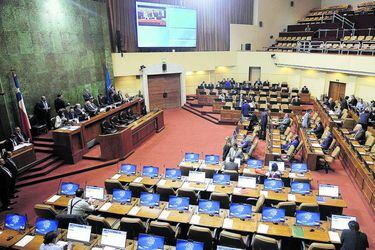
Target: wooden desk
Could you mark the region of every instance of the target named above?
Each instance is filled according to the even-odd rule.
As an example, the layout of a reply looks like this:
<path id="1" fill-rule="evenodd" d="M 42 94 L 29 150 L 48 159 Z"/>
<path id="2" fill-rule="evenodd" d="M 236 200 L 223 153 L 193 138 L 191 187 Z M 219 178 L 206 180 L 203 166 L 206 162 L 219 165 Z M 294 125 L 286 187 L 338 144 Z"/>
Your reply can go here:
<path id="1" fill-rule="evenodd" d="M 227 194 L 229 195 L 233 193 L 234 186 L 233 183 L 230 185 L 223 185 L 213 184 L 209 184 L 206 191 L 209 192 L 222 193 Z"/>
<path id="2" fill-rule="evenodd" d="M 49 198 L 44 201 L 44 204 L 50 205 L 59 208 L 64 208 L 68 207 L 69 201 L 74 198 L 73 196 L 59 195 L 51 195 Z M 59 198 L 58 199 L 54 201 L 49 201 L 55 198 Z"/>
<path id="3" fill-rule="evenodd" d="M 196 191 L 205 191 L 207 189 L 208 183 L 204 183 L 190 182 L 184 182 L 182 186 L 184 188 Z"/>
<path id="4" fill-rule="evenodd" d="M 202 162 L 202 161 L 195 162 L 181 161 L 178 166 L 181 167 L 181 166 L 184 167 L 191 167 L 195 169 L 197 169 L 201 166 Z"/>
<path id="5" fill-rule="evenodd" d="M 208 164 L 202 163 L 200 167 L 201 170 L 206 169 L 210 170 L 219 171 L 223 169 L 223 163 L 217 164 Z"/>
<path id="6" fill-rule="evenodd" d="M 21 247 L 14 245 L 11 247 L 14 249 L 19 249 L 32 250 L 39 249 L 42 244 L 44 240 L 44 236 L 42 235 L 34 235 L 32 240 L 27 244 L 25 246 Z M 59 234 L 58 232 L 57 240 L 60 240 L 66 234 L 66 230 L 63 230 L 59 229 Z M 24 238 L 23 236 L 22 238 Z"/>
<path id="7" fill-rule="evenodd" d="M 105 203 L 99 207 L 98 206 L 98 211 L 104 213 L 113 215 L 118 216 L 123 216 L 127 214 L 138 202 L 138 199 L 134 198 L 132 198 L 132 200 L 130 204 L 123 204 L 115 202 L 109 202 Z M 112 200 L 112 195 L 109 195 L 109 200 Z"/>
<path id="8" fill-rule="evenodd" d="M 208 93 L 209 94 L 201 95 L 203 94 L 198 94 L 197 97 L 198 103 L 199 105 L 208 106 L 212 106 L 214 102 L 215 101 L 213 100 L 218 98 L 218 95 L 217 94 L 213 95 L 211 95 Z"/>
<path id="9" fill-rule="evenodd" d="M 292 228 L 293 237 L 305 240 L 308 240 L 327 243 L 331 241 L 330 240 L 328 232 L 330 227 L 329 222 L 325 221 L 321 221 L 319 227 L 302 226 L 294 225 L 293 224 Z M 289 218 L 294 222 L 292 223 L 295 224 L 296 218 L 292 217 L 293 218 Z"/>
<path id="10" fill-rule="evenodd" d="M 33 226 L 32 228 L 27 228 L 23 233 L 13 230 L 8 229 L 0 230 L 0 247 L 3 248 L 9 248 L 16 243 L 22 238 L 33 230 Z M 3 225 L 1 225 L 1 228 L 3 228 Z"/>
<path id="11" fill-rule="evenodd" d="M 220 111 L 220 122 L 227 123 L 236 123 L 240 120 L 241 114 L 241 110 L 237 110 L 231 109 L 230 110 L 224 109 L 222 108 Z"/>
<path id="12" fill-rule="evenodd" d="M 225 102 L 219 101 L 215 101 L 214 99 L 213 104 L 213 113 L 219 114 L 220 113 L 223 106 L 225 106 Z"/>
<path id="13" fill-rule="evenodd" d="M 36 161 L 36 157 L 33 144 L 21 144 L 16 150 L 12 151 L 12 155 L 11 157 L 15 163 L 17 167 L 17 169 L 21 169 L 26 166 Z"/>
<path id="14" fill-rule="evenodd" d="M 288 188 L 284 187 L 281 192 L 278 192 L 270 190 L 267 191 L 262 189 L 264 189 L 264 187 L 263 185 L 259 185 L 261 190 L 260 193 L 260 195 L 265 195 L 265 197 L 267 200 L 280 201 L 287 201 L 288 199 L 288 193 L 290 192 L 290 188 Z"/>
<path id="15" fill-rule="evenodd" d="M 315 140 L 309 139 L 309 137 L 306 133 L 306 131 L 301 128 L 298 129 L 298 134 L 303 145 L 302 150 L 303 161 L 306 162 L 309 170 L 316 170 L 317 166 L 318 158 L 324 155 L 323 151 L 322 151 L 321 147 L 314 147 L 312 143 Z M 319 142 L 315 142 L 313 143 L 317 143 Z"/>
<path id="16" fill-rule="evenodd" d="M 252 218 L 243 220 L 239 218 L 225 218 L 223 224 L 223 229 L 231 230 L 241 232 L 248 233 L 252 233 L 256 232 L 258 224 L 258 222 L 257 218 L 252 217 Z M 251 215 L 254 216 L 255 214 Z"/>
<path id="17" fill-rule="evenodd" d="M 189 210 L 190 211 L 181 211 L 169 209 L 164 209 L 159 216 L 158 219 L 159 220 L 176 223 L 181 223 L 188 224 L 190 221 L 193 214 L 193 212 Z"/>
<path id="18" fill-rule="evenodd" d="M 261 186 L 259 185 L 257 185 L 257 189 L 245 188 L 239 188 L 237 187 L 233 189 L 233 196 L 236 196 L 248 198 L 258 198 L 260 196 L 260 192 Z"/>
<path id="19" fill-rule="evenodd" d="M 161 203 L 159 207 L 154 207 L 152 208 L 144 206 L 135 206 L 129 211 L 127 215 L 129 216 L 142 218 L 151 219 L 157 219 L 163 210 L 165 206 L 166 205 Z"/>
<path id="20" fill-rule="evenodd" d="M 183 184 L 183 182 L 184 181 L 180 180 L 164 179 L 166 178 L 162 179 L 157 183 L 157 186 L 166 186 L 171 188 L 176 189 L 180 188 Z"/>
<path id="21" fill-rule="evenodd" d="M 195 225 L 207 227 L 212 228 L 221 228 L 223 224 L 224 218 L 224 216 L 222 215 L 216 215 L 212 216 L 208 214 L 195 214 L 191 217 L 190 224 Z M 222 212 L 223 211 L 219 212 L 222 213 Z"/>
<path id="22" fill-rule="evenodd" d="M 288 201 L 294 201 L 298 204 L 299 203 L 316 203 L 316 195 L 312 194 L 303 194 L 292 193 L 288 194 Z"/>
<path id="23" fill-rule="evenodd" d="M 129 175 L 118 173 L 114 175 L 111 179 L 115 179 L 119 180 L 122 184 L 127 184 L 132 182 L 141 175 L 138 174 L 138 173 L 134 175 Z"/>
<path id="24" fill-rule="evenodd" d="M 87 244 L 79 242 L 74 241 L 73 244 L 73 250 L 88 250 L 97 245 L 101 235 L 91 234 L 91 239 L 89 243 Z M 61 241 L 67 242 L 67 240 L 66 235 L 63 237 L 62 237 Z"/>
<path id="25" fill-rule="evenodd" d="M 126 245 L 125 250 L 133 250 L 137 249 L 137 241 L 129 239 L 126 239 Z M 94 247 L 94 248 L 97 247 L 103 249 L 104 249 L 104 246 L 101 245 L 101 235 L 98 235 L 98 239 L 95 244 Z M 111 247 L 110 249 L 112 249 Z"/>
<path id="26" fill-rule="evenodd" d="M 311 97 L 310 93 L 301 93 L 299 94 L 301 103 L 307 104 L 311 103 Z"/>
<path id="27" fill-rule="evenodd" d="M 285 237 L 290 237 L 292 236 L 292 232 L 291 227 L 293 226 L 294 222 L 292 217 L 285 217 L 285 222 L 281 223 L 263 222 L 261 220 L 261 214 L 255 214 L 254 219 L 257 219 L 258 221 L 257 233 L 274 236 Z M 268 227 L 267 231 L 265 231 L 261 230 L 262 226 L 263 228 L 264 226 Z"/>
<path id="28" fill-rule="evenodd" d="M 140 176 L 133 180 L 134 183 L 140 183 L 146 186 L 153 186 L 157 184 L 159 182 L 160 178 L 161 177 L 150 178 L 152 177 L 144 176 Z"/>

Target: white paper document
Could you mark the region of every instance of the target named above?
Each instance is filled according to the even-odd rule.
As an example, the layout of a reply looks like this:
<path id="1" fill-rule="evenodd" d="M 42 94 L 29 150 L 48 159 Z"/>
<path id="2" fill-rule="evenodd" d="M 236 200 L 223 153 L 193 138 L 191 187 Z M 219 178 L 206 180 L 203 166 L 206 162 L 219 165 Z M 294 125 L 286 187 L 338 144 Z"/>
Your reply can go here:
<path id="1" fill-rule="evenodd" d="M 132 182 L 137 183 L 141 182 L 143 178 L 142 177 L 138 177 Z"/>
<path id="2" fill-rule="evenodd" d="M 251 169 L 249 168 L 244 168 L 243 173 L 251 173 Z"/>
<path id="3" fill-rule="evenodd" d="M 140 211 L 141 207 L 136 206 L 134 207 L 130 210 L 128 214 L 131 215 L 135 216 Z"/>
<path id="4" fill-rule="evenodd" d="M 341 241 L 340 242 L 340 237 L 338 233 L 333 231 L 329 231 L 328 234 L 329 232 L 329 237 L 331 242 L 340 243 Z"/>
<path id="5" fill-rule="evenodd" d="M 61 196 L 59 195 L 53 195 L 52 197 L 47 200 L 47 202 L 53 203 L 54 202 L 58 200 Z"/>
<path id="6" fill-rule="evenodd" d="M 268 191 L 261 190 L 260 193 L 260 195 L 264 195 L 266 199 L 268 196 Z"/>
<path id="7" fill-rule="evenodd" d="M 226 218 L 224 219 L 223 228 L 231 229 L 233 225 L 233 220 L 228 218 Z"/>
<path id="8" fill-rule="evenodd" d="M 257 230 L 258 233 L 261 233 L 266 234 L 268 232 L 269 226 L 264 224 L 259 224 Z"/>
<path id="9" fill-rule="evenodd" d="M 289 173 L 289 178 L 295 178 L 296 177 L 296 173 Z"/>
<path id="10" fill-rule="evenodd" d="M 3 232 L 4 231 L 0 231 L 0 236 Z"/>
<path id="11" fill-rule="evenodd" d="M 163 210 L 159 217 L 159 219 L 162 219 L 167 220 L 170 214 L 170 211 L 164 210 Z"/>
<path id="12" fill-rule="evenodd" d="M 288 201 L 296 201 L 296 196 L 293 194 L 288 194 Z"/>
<path id="13" fill-rule="evenodd" d="M 318 143 L 312 143 L 311 145 L 312 147 L 321 148 L 321 145 Z"/>
<path id="14" fill-rule="evenodd" d="M 159 181 L 158 184 L 159 185 L 165 185 L 167 181 L 163 179 Z"/>
<path id="15" fill-rule="evenodd" d="M 112 204 L 108 202 L 104 204 L 100 209 L 100 211 L 107 211 L 112 205 Z"/>
<path id="16" fill-rule="evenodd" d="M 211 184 L 209 185 L 208 186 L 207 191 L 210 192 L 214 192 L 215 190 L 215 185 Z"/>
<path id="17" fill-rule="evenodd" d="M 114 179 L 118 180 L 121 176 L 121 174 L 115 174 L 114 177 L 113 175 L 111 179 Z"/>
<path id="18" fill-rule="evenodd" d="M 65 247 L 63 246 L 68 245 L 68 242 L 60 240 L 60 242 L 59 240 L 56 244 L 61 247 Z"/>
<path id="19" fill-rule="evenodd" d="M 200 216 L 198 215 L 193 215 L 190 221 L 191 224 L 199 224 L 200 220 Z"/>
<path id="20" fill-rule="evenodd" d="M 241 192 L 242 188 L 235 187 L 233 190 L 233 193 L 239 194 Z"/>
<path id="21" fill-rule="evenodd" d="M 24 237 L 19 241 L 15 244 L 15 246 L 20 247 L 24 247 L 30 242 L 34 239 L 35 236 L 29 235 L 27 235 Z"/>

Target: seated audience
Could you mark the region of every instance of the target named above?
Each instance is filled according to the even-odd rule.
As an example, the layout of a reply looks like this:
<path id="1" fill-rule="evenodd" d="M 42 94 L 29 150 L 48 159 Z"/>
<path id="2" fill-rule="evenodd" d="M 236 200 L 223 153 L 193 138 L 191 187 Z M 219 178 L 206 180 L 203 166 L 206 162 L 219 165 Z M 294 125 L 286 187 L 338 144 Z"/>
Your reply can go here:
<path id="1" fill-rule="evenodd" d="M 83 93 L 83 97 L 85 102 L 89 100 L 92 101 L 94 99 L 92 95 L 89 91 L 90 90 L 85 89 Z"/>
<path id="2" fill-rule="evenodd" d="M 332 99 L 334 98 L 329 98 L 328 103 L 330 104 L 328 106 L 331 111 L 334 111 L 336 106 L 336 104 L 334 100 Z"/>
<path id="3" fill-rule="evenodd" d="M 245 99 L 242 104 L 241 111 L 242 116 L 247 117 L 249 117 L 250 106 Z"/>
<path id="4" fill-rule="evenodd" d="M 43 242 L 40 246 L 39 250 L 63 250 L 68 249 L 68 245 L 62 246 L 56 243 L 57 237 L 58 236 L 56 232 L 52 231 L 51 231 L 47 233 L 46 233 L 43 238 Z"/>
<path id="5" fill-rule="evenodd" d="M 56 130 L 57 129 L 65 126 L 66 124 L 67 126 L 68 120 L 65 115 L 65 109 L 61 109 L 58 111 L 58 115 L 55 118 L 55 122 L 54 126 Z"/>
<path id="6" fill-rule="evenodd" d="M 288 143 L 281 145 L 282 150 L 287 151 L 288 151 L 288 150 L 293 144 L 294 148 L 295 149 L 296 149 L 299 143 L 299 139 L 298 135 L 295 135 L 293 139 L 288 142 Z"/>
<path id="7" fill-rule="evenodd" d="M 357 112 L 361 112 L 366 108 L 366 104 L 364 103 L 363 99 L 359 99 L 358 104 L 357 102 L 356 108 Z"/>
<path id="8" fill-rule="evenodd" d="M 21 131 L 20 127 L 16 126 L 18 127 L 15 127 L 14 134 L 15 134 L 16 140 L 18 144 L 27 143 L 29 142 L 29 139 L 26 134 Z"/>
<path id="9" fill-rule="evenodd" d="M 327 131 L 325 139 L 321 142 L 321 146 L 323 150 L 328 150 L 333 140 L 333 136 L 331 132 L 329 131 Z"/>
<path id="10" fill-rule="evenodd" d="M 227 160 L 228 162 L 231 157 L 235 159 L 236 158 L 244 159 L 243 158 L 243 154 L 241 148 L 238 147 L 237 143 L 234 143 L 230 149 L 226 158 L 226 162 Z"/>
<path id="11" fill-rule="evenodd" d="M 370 247 L 368 242 L 367 235 L 364 233 L 359 231 L 360 229 L 358 222 L 354 221 L 351 221 L 348 223 L 349 229 L 344 229 L 341 234 L 341 243 L 342 245 L 341 250 L 364 250 Z"/>
<path id="12" fill-rule="evenodd" d="M 291 122 L 291 118 L 290 120 L 289 114 L 286 113 L 284 116 L 283 120 L 279 123 L 280 125 L 279 130 L 280 128 L 280 132 L 283 132 L 281 133 L 285 132 L 286 128 L 289 127 L 289 126 Z"/>
<path id="13" fill-rule="evenodd" d="M 84 108 L 89 115 L 90 116 L 92 117 L 98 114 L 99 113 L 99 109 L 94 103 L 89 100 L 88 99 L 85 103 Z"/>
<path id="14" fill-rule="evenodd" d="M 102 95 L 104 94 L 99 93 L 98 96 L 98 103 L 100 107 L 104 107 L 107 106 L 107 100 L 106 96 Z"/>
<path id="15" fill-rule="evenodd" d="M 355 108 L 358 102 L 355 96 L 354 95 L 351 95 L 350 99 L 349 97 L 349 105 L 353 108 Z"/>
<path id="16" fill-rule="evenodd" d="M 280 179 L 282 175 L 283 174 L 279 171 L 278 166 L 276 163 L 273 163 L 271 166 L 271 171 L 269 171 L 265 174 L 270 178 L 275 178 Z"/>
<path id="17" fill-rule="evenodd" d="M 89 118 L 84 109 L 82 109 L 80 104 L 78 103 L 77 103 L 74 108 L 74 112 L 77 117 L 78 117 L 79 121 L 83 121 L 88 119 Z"/>
<path id="18" fill-rule="evenodd" d="M 228 159 L 230 160 L 229 161 L 225 161 L 224 164 L 224 170 L 234 170 L 238 171 L 238 164 L 233 161 L 236 160 L 232 157 Z"/>
<path id="19" fill-rule="evenodd" d="M 358 144 L 364 145 L 366 140 L 366 129 L 365 131 L 361 124 L 357 124 L 353 130 L 354 134 L 354 139 L 360 143 Z"/>
<path id="20" fill-rule="evenodd" d="M 95 210 L 95 206 L 83 199 L 84 194 L 84 190 L 82 188 L 78 188 L 75 193 L 75 198 L 71 199 L 68 204 L 68 208 L 67 213 L 69 215 L 79 215 L 84 217 L 87 213 L 91 213 Z"/>
<path id="21" fill-rule="evenodd" d="M 301 88 L 301 93 L 309 93 L 309 91 L 307 87 L 305 86 L 303 86 L 302 90 Z"/>
<path id="22" fill-rule="evenodd" d="M 295 96 L 292 100 L 292 105 L 296 106 L 300 106 L 301 104 L 300 100 L 298 96 Z"/>
<path id="23" fill-rule="evenodd" d="M 242 141 L 239 146 L 241 148 L 242 148 L 243 153 L 249 153 L 250 149 L 252 145 L 252 140 L 251 135 L 247 135 Z"/>
<path id="24" fill-rule="evenodd" d="M 320 139 L 322 136 L 324 132 L 324 128 L 322 123 L 323 122 L 319 121 L 315 128 L 310 131 L 311 133 L 315 134 L 318 139 Z"/>

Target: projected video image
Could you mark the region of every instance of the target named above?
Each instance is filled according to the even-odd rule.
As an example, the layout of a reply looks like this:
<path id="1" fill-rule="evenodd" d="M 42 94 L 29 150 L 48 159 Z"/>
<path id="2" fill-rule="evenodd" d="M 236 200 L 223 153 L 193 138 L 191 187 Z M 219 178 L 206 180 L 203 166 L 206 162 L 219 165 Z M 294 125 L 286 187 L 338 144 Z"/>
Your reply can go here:
<path id="1" fill-rule="evenodd" d="M 142 5 L 138 5 L 137 13 L 138 19 L 138 25 L 141 26 L 156 26 L 165 27 L 166 25 L 166 19 L 165 21 L 166 15 L 166 8 L 162 7 L 150 6 Z"/>

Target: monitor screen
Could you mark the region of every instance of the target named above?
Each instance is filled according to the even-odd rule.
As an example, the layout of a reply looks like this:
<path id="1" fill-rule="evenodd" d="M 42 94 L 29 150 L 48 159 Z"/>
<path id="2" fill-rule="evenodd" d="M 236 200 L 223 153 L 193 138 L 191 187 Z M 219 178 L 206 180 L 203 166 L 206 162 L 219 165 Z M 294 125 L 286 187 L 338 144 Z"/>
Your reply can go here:
<path id="1" fill-rule="evenodd" d="M 163 250 L 164 248 L 164 237 L 146 234 L 139 234 L 138 241 L 138 245 L 137 249 L 140 250 Z"/>
<path id="2" fill-rule="evenodd" d="M 339 196 L 339 187 L 335 185 L 325 184 L 319 184 L 319 192 L 318 190 L 319 196 L 326 196 L 338 198 Z"/>
<path id="3" fill-rule="evenodd" d="M 206 155 L 205 158 L 205 163 L 208 164 L 219 164 L 220 160 L 220 156 L 218 155 Z"/>
<path id="4" fill-rule="evenodd" d="M 78 241 L 88 243 L 90 242 L 91 230 L 91 226 L 78 224 L 73 223 L 69 223 L 67 236 L 67 240 L 70 241 Z"/>
<path id="5" fill-rule="evenodd" d="M 85 192 L 85 196 L 86 198 L 90 198 L 94 199 L 103 200 L 104 198 L 104 188 L 95 186 L 86 186 Z"/>
<path id="6" fill-rule="evenodd" d="M 167 168 L 165 173 L 165 177 L 169 179 L 180 179 L 181 177 L 181 171 L 180 169 L 168 168 Z"/>
<path id="7" fill-rule="evenodd" d="M 262 221 L 269 222 L 281 222 L 285 221 L 285 209 L 279 209 L 271 207 L 264 207 L 262 211 Z"/>
<path id="8" fill-rule="evenodd" d="M 140 204 L 143 206 L 159 206 L 160 196 L 159 194 L 150 193 L 144 192 L 142 192 L 140 198 Z"/>
<path id="9" fill-rule="evenodd" d="M 283 181 L 278 179 L 265 179 L 264 182 L 264 190 L 281 191 L 283 187 Z"/>
<path id="10" fill-rule="evenodd" d="M 297 225 L 308 226 L 319 226 L 320 224 L 320 213 L 316 212 L 311 212 L 299 210 L 297 211 L 296 212 L 296 223 Z"/>
<path id="11" fill-rule="evenodd" d="M 201 183 L 205 182 L 205 172 L 191 171 L 189 171 L 188 181 L 193 182 L 201 182 Z"/>
<path id="12" fill-rule="evenodd" d="M 223 185 L 230 185 L 230 175 L 222 174 L 214 174 L 213 177 L 213 182 L 214 184 Z"/>
<path id="13" fill-rule="evenodd" d="M 296 182 L 291 182 L 291 191 L 292 193 L 307 194 L 311 192 L 311 187 L 310 183 L 306 182 L 298 182 L 294 181 Z"/>
<path id="14" fill-rule="evenodd" d="M 127 233 L 123 231 L 109 229 L 103 228 L 102 232 L 101 241 L 101 245 L 103 246 L 112 247 L 116 249 L 125 249 L 126 247 L 126 245 Z"/>
<path id="15" fill-rule="evenodd" d="M 140 2 L 136 2 L 136 14 L 137 36 L 138 47 L 151 48 L 161 47 L 165 48 L 172 47 L 196 47 L 197 33 L 197 11 L 193 9 L 190 9 L 179 6 L 156 3 Z"/>
<path id="16" fill-rule="evenodd" d="M 26 224 L 27 220 L 26 216 L 22 215 L 14 214 L 7 214 L 5 218 L 5 223 L 4 227 L 8 229 L 19 231 L 27 229 L 26 228 Z"/>
<path id="17" fill-rule="evenodd" d="M 35 233 L 40 235 L 44 235 L 47 233 L 52 231 L 57 233 L 58 227 L 58 222 L 57 220 L 53 220 L 41 218 L 37 218 L 35 225 Z"/>
<path id="18" fill-rule="evenodd" d="M 349 227 L 348 223 L 351 221 L 358 221 L 355 219 L 357 218 L 352 216 L 338 215 L 333 215 L 332 213 L 331 222 L 331 229 L 334 230 L 340 230 L 349 229 Z"/>
<path id="19" fill-rule="evenodd" d="M 159 172 L 159 168 L 158 167 L 150 166 L 144 166 L 142 171 L 142 175 L 144 176 L 151 177 L 157 177 Z"/>
<path id="20" fill-rule="evenodd" d="M 200 242 L 198 242 L 186 240 L 177 239 L 176 248 L 176 250 L 203 250 L 204 248 L 204 243 Z"/>
<path id="21" fill-rule="evenodd" d="M 60 194 L 67 195 L 75 195 L 76 190 L 79 188 L 79 184 L 74 183 L 70 182 L 62 182 L 60 192 Z"/>
<path id="22" fill-rule="evenodd" d="M 136 173 L 136 165 L 132 164 L 122 164 L 121 166 L 121 170 L 120 170 L 122 174 L 131 175 L 135 175 Z"/>
<path id="23" fill-rule="evenodd" d="M 185 158 L 183 159 L 187 162 L 198 162 L 199 160 L 199 154 L 195 153 L 185 153 Z"/>
<path id="24" fill-rule="evenodd" d="M 131 190 L 113 189 L 112 200 L 113 202 L 124 203 L 130 203 L 131 201 L 132 192 Z"/>
<path id="25" fill-rule="evenodd" d="M 203 199 L 199 200 L 198 211 L 200 213 L 215 214 L 219 214 L 220 208 L 220 201 L 202 200 Z"/>
<path id="26" fill-rule="evenodd" d="M 248 204 L 232 203 L 231 202 L 229 214 L 231 217 L 235 217 L 243 219 L 247 218 L 251 218 L 252 210 L 252 206 Z"/>
<path id="27" fill-rule="evenodd" d="M 188 197 L 184 197 L 170 196 L 168 206 L 169 209 L 182 210 L 188 210 L 189 208 L 189 204 L 190 198 Z"/>
<path id="28" fill-rule="evenodd" d="M 291 172 L 298 173 L 304 173 L 308 171 L 307 164 L 305 163 L 291 163 Z"/>
<path id="29" fill-rule="evenodd" d="M 255 177 L 239 176 L 238 175 L 238 179 L 237 186 L 243 188 L 251 188 L 255 189 L 256 187 L 256 179 Z"/>
<path id="30" fill-rule="evenodd" d="M 249 168 L 259 169 L 263 168 L 263 161 L 261 160 L 252 159 L 248 159 L 247 162 L 248 169 Z"/>
<path id="31" fill-rule="evenodd" d="M 278 170 L 281 172 L 285 171 L 285 162 L 279 161 L 269 161 L 269 171 L 271 171 L 272 167 L 272 166 L 275 162 L 278 166 Z"/>

